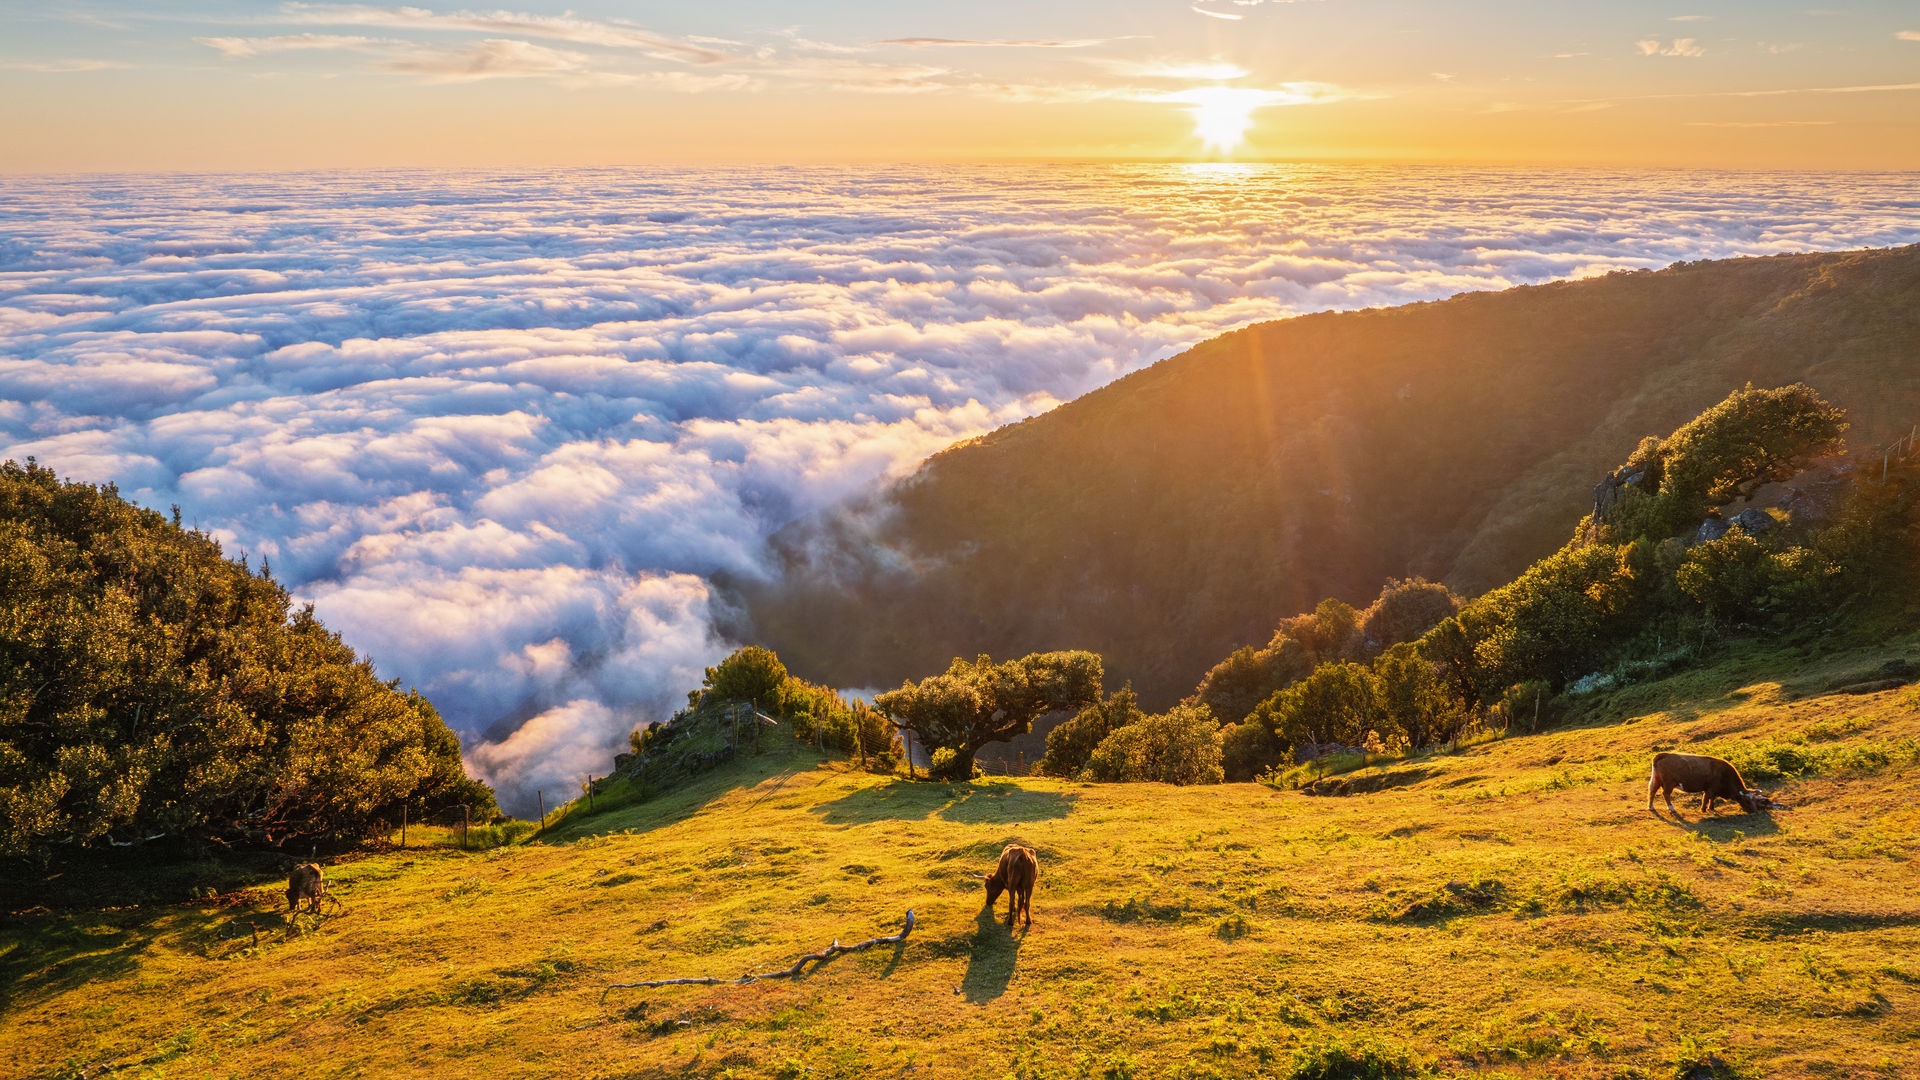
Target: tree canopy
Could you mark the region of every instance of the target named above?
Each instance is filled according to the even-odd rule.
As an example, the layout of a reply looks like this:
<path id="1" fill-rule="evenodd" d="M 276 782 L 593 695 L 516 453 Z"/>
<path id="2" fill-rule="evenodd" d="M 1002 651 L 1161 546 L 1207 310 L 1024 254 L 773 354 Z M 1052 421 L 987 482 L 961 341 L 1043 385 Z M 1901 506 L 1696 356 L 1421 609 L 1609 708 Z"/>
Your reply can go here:
<path id="1" fill-rule="evenodd" d="M 971 778 L 976 751 L 989 742 L 1005 741 L 1030 730 L 1034 719 L 1046 712 L 1081 708 L 1099 701 L 1104 673 L 1101 657 L 1086 651 L 1060 651 L 1034 654 L 998 664 L 984 653 L 972 661 L 955 658 L 947 671 L 878 695 L 874 704 L 921 738 L 929 751 L 952 751 L 935 772 L 942 778 Z"/>
<path id="2" fill-rule="evenodd" d="M 486 815 L 495 810 L 492 790 L 462 772 L 458 741 L 426 699 L 375 677 L 374 669 L 267 575 L 225 558 L 214 539 L 123 501 L 114 487 L 65 482 L 31 461 L 0 466 L 0 856 L 43 858 L 55 849 L 156 837 L 235 837 L 269 842 L 354 838 L 379 821 L 463 803 Z"/>

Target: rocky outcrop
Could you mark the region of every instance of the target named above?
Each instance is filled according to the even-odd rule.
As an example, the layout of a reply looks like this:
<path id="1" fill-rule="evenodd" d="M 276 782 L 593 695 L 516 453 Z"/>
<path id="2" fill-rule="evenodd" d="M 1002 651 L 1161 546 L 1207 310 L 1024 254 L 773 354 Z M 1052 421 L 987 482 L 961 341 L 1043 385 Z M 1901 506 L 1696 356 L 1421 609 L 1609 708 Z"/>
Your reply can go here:
<path id="1" fill-rule="evenodd" d="M 1619 501 L 1626 490 L 1631 487 L 1644 487 L 1649 479 L 1650 465 L 1630 465 L 1621 467 L 1601 480 L 1593 490 L 1593 512 L 1596 522 L 1605 520 L 1608 514 Z"/>

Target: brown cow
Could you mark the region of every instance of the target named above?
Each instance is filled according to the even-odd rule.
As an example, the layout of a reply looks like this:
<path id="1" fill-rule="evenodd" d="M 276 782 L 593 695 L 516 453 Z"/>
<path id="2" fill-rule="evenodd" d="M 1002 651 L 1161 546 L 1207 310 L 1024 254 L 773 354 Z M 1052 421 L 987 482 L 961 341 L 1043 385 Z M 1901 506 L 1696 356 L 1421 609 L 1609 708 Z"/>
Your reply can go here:
<path id="1" fill-rule="evenodd" d="M 1677 787 L 1684 792 L 1702 794 L 1700 811 L 1710 813 L 1716 800 L 1724 798 L 1738 803 L 1747 814 L 1773 805 L 1765 794 L 1749 787 L 1732 764 L 1722 759 L 1709 756 L 1672 753 L 1657 753 L 1652 761 L 1647 807 L 1651 811 L 1655 810 L 1653 801 L 1656 790 L 1664 794 L 1668 811 L 1674 810 L 1671 798 L 1672 790 Z"/>
<path id="2" fill-rule="evenodd" d="M 1033 850 L 1019 845 L 1010 845 L 1004 850 L 994 875 L 981 877 L 985 884 L 987 909 L 992 909 L 1001 893 L 1005 891 L 1009 893 L 1008 927 L 1013 927 L 1016 909 L 1025 912 L 1025 926 L 1031 926 L 1031 896 L 1037 880 L 1038 867 L 1037 856 Z"/>
<path id="3" fill-rule="evenodd" d="M 290 912 L 294 911 L 301 901 L 306 901 L 308 913 L 317 913 L 322 899 L 326 894 L 326 887 L 320 866 L 310 863 L 303 863 L 294 867 L 290 874 L 286 895 Z"/>

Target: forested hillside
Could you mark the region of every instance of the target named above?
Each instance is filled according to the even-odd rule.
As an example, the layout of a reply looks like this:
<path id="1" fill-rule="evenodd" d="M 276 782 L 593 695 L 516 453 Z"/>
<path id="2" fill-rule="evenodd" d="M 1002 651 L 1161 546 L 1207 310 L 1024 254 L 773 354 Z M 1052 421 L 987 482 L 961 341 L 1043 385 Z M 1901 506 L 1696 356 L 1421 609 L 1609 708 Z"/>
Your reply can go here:
<path id="1" fill-rule="evenodd" d="M 31 462 L 0 465 L 0 860 L 66 855 L 157 840 L 269 843 L 357 838 L 383 820 L 461 803 L 484 815 L 495 810 L 491 789 L 463 774 L 458 741 L 427 700 L 375 678 L 374 669 L 267 575 L 225 557 L 214 539 L 123 501 L 114 488 L 67 482 Z"/>
<path id="2" fill-rule="evenodd" d="M 1332 596 L 1363 607 L 1389 579 L 1422 575 L 1472 596 L 1557 549 L 1592 503 L 1594 486 L 1648 434 L 1669 432 L 1738 386 L 1804 382 L 1849 413 L 1855 451 L 1906 434 L 1920 411 L 1920 247 L 1696 263 L 1394 308 L 1305 316 L 1227 334 L 1048 413 L 938 454 L 913 476 L 878 498 L 795 524 L 777 537 L 773 581 L 722 580 L 740 606 L 734 636 L 771 645 L 800 676 L 837 686 L 887 686 L 984 651 L 1000 657 L 1063 648 L 1095 650 L 1155 708 L 1187 692 L 1223 654 L 1267 640 L 1277 620 Z"/>

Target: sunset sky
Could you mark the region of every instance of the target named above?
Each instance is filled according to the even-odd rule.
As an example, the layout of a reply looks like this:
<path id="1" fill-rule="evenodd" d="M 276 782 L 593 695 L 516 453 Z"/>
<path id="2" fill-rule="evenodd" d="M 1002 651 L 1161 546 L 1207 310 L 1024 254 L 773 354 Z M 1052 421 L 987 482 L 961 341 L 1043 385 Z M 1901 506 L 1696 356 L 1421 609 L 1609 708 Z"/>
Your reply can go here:
<path id="1" fill-rule="evenodd" d="M 1068 0 L 931 4 L 876 0 L 515 3 L 511 8 L 175 0 L 120 2 L 0 3 L 0 167 L 10 172 L 985 159 L 1332 159 L 1834 169 L 1920 169 L 1920 10 L 1909 3 L 1580 3 L 1533 0 Z"/>

